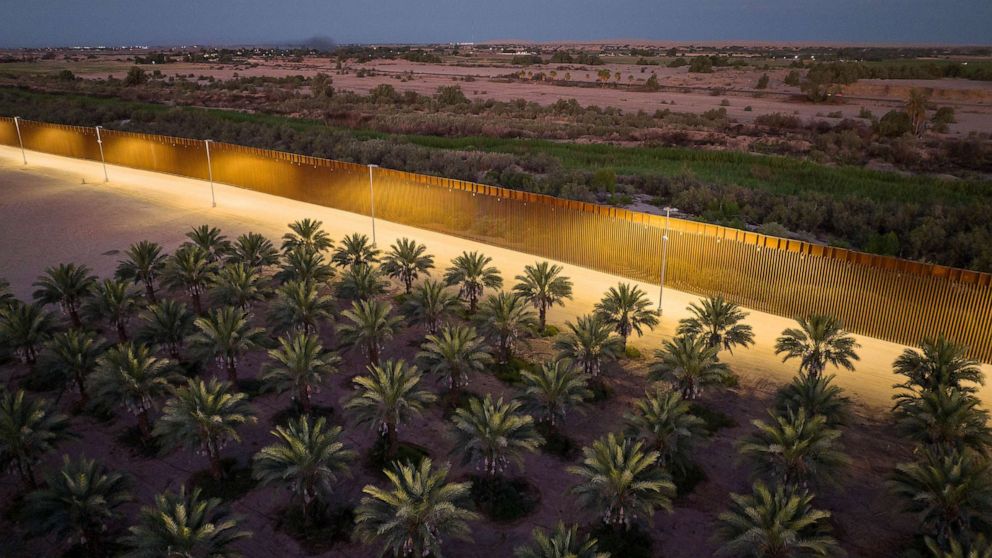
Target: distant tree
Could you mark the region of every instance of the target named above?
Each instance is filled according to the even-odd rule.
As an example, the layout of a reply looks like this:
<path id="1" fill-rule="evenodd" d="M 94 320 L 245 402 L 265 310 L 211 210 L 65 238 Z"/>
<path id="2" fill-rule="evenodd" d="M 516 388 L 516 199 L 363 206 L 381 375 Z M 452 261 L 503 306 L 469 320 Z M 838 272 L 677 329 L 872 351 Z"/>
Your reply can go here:
<path id="1" fill-rule="evenodd" d="M 129 528 L 130 533 L 121 540 L 130 549 L 123 554 L 123 558 L 186 557 L 221 558 L 236 558 L 241 555 L 231 547 L 235 542 L 250 537 L 251 532 L 239 530 L 240 517 L 232 516 L 219 498 L 203 499 L 201 489 L 197 488 L 187 491 L 186 486 L 181 486 L 178 494 L 171 491 L 156 495 L 152 506 L 143 506 L 139 512 L 137 524 Z"/>
<path id="2" fill-rule="evenodd" d="M 498 269 L 490 264 L 493 259 L 478 252 L 465 252 L 454 259 L 451 266 L 447 268 L 444 278 L 447 285 L 452 286 L 459 285 L 461 298 L 469 303 L 469 313 L 474 314 L 477 308 L 478 302 L 485 289 L 498 289 L 502 287 L 503 281 Z"/>
<path id="3" fill-rule="evenodd" d="M 592 378 L 598 377 L 604 363 L 618 360 L 623 354 L 623 343 L 622 338 L 614 333 L 614 327 L 598 314 L 588 314 L 577 318 L 575 322 L 566 322 L 566 331 L 553 343 L 553 348 L 558 351 L 558 358 L 571 360 Z"/>
<path id="4" fill-rule="evenodd" d="M 65 332 L 57 333 L 46 343 L 44 357 L 45 367 L 49 370 L 56 373 L 62 380 L 63 385 L 74 385 L 80 394 L 81 403 L 87 403 L 86 378 L 96 369 L 98 360 L 104 349 L 105 340 L 93 333 L 85 330 L 71 329 Z"/>
<path id="5" fill-rule="evenodd" d="M 826 315 L 812 314 L 796 320 L 800 328 L 787 328 L 776 341 L 775 353 L 783 355 L 783 362 L 796 358 L 800 360 L 799 370 L 814 378 L 819 377 L 824 371 L 827 364 L 854 370 L 853 361 L 860 360 L 855 350 L 861 347 L 852 336 L 846 332 L 838 319 Z"/>
<path id="6" fill-rule="evenodd" d="M 45 272 L 34 284 L 37 289 L 32 296 L 39 304 L 57 304 L 65 315 L 69 316 L 73 327 L 82 328 L 79 312 L 83 300 L 89 296 L 96 283 L 96 277 L 91 274 L 88 266 L 69 263 L 48 268 Z"/>
<path id="7" fill-rule="evenodd" d="M 58 539 L 82 545 L 89 556 L 106 556 L 106 532 L 121 521 L 121 514 L 118 508 L 131 500 L 129 477 L 117 472 L 108 471 L 104 466 L 84 457 L 75 460 L 64 454 L 62 467 L 45 476 L 44 487 L 28 494 L 25 500 L 23 513 L 33 534 L 46 536 L 55 535 Z"/>
<path id="8" fill-rule="evenodd" d="M 309 282 L 315 285 L 325 284 L 331 280 L 335 273 L 333 267 L 327 263 L 321 252 L 302 247 L 295 247 L 285 253 L 281 270 L 274 275 L 278 281 L 285 283 L 290 281 Z"/>
<path id="9" fill-rule="evenodd" d="M 415 366 L 408 365 L 402 360 L 387 360 L 381 365 L 369 365 L 368 374 L 358 376 L 353 379 L 357 391 L 345 406 L 359 424 L 368 423 L 384 438 L 387 460 L 396 456 L 399 448 L 398 431 L 400 425 L 411 417 L 420 414 L 427 405 L 435 400 L 435 396 L 430 392 L 420 388 L 421 375 Z"/>
<path id="10" fill-rule="evenodd" d="M 356 301 L 352 303 L 351 309 L 343 311 L 340 315 L 347 320 L 337 326 L 341 345 L 346 348 L 359 347 L 367 358 L 370 365 L 378 365 L 383 343 L 392 338 L 401 320 L 396 316 L 392 315 L 392 305 L 374 299 L 366 301 Z"/>
<path id="11" fill-rule="evenodd" d="M 755 87 L 756 89 L 761 90 L 767 89 L 770 79 L 767 73 L 764 73 L 759 79 Z"/>
<path id="12" fill-rule="evenodd" d="M 763 483 L 759 482 L 754 485 L 752 494 L 731 494 L 732 503 L 729 510 L 719 515 L 717 527 L 717 537 L 724 543 L 716 555 L 745 558 L 778 558 L 782 557 L 811 558 L 839 556 L 845 555 L 834 538 L 829 535 L 830 527 L 828 520 L 831 514 L 813 507 L 813 496 L 807 490 L 790 485 L 780 485 L 771 490 Z"/>
<path id="13" fill-rule="evenodd" d="M 910 118 L 913 132 L 917 136 L 922 135 L 925 130 L 927 122 L 927 113 L 929 97 L 923 90 L 916 88 L 911 89 L 907 100 L 905 109 Z"/>
<path id="14" fill-rule="evenodd" d="M 465 507 L 470 491 L 470 483 L 446 483 L 448 467 L 433 469 L 431 459 L 425 458 L 418 464 L 402 463 L 394 470 L 384 471 L 390 483 L 386 489 L 368 485 L 363 488 L 364 497 L 356 510 L 356 534 L 368 544 L 379 539 L 383 547 L 380 555 L 390 555 L 402 558 L 416 558 L 428 556 L 444 558 L 441 545 L 447 536 L 470 541 L 469 521 L 477 520 L 479 516 Z"/>
<path id="15" fill-rule="evenodd" d="M 134 86 L 147 83 L 148 79 L 147 73 L 141 68 L 133 65 L 128 71 L 124 81 L 124 86 Z"/>
<path id="16" fill-rule="evenodd" d="M 444 107 L 468 104 L 470 102 L 460 87 L 456 85 L 439 86 L 435 94 L 435 100 L 438 106 Z"/>
<path id="17" fill-rule="evenodd" d="M 427 279 L 415 288 L 403 302 L 401 310 L 410 322 L 416 324 L 423 323 L 428 334 L 437 334 L 443 320 L 455 313 L 461 306 L 459 298 L 449 290 L 443 282 Z"/>
<path id="18" fill-rule="evenodd" d="M 194 333 L 195 329 L 193 315 L 185 304 L 169 299 L 164 299 L 160 303 L 151 305 L 139 316 L 143 323 L 139 329 L 136 338 L 141 343 L 165 347 L 170 357 L 174 360 L 178 361 L 187 338 Z"/>
<path id="19" fill-rule="evenodd" d="M 291 420 L 286 426 L 276 426 L 272 434 L 279 441 L 261 449 L 253 458 L 253 476 L 264 485 L 286 485 L 296 498 L 300 499 L 305 517 L 311 517 L 312 503 L 317 502 L 328 504 L 333 493 L 333 486 L 340 476 L 350 475 L 349 467 L 356 457 L 355 452 L 349 450 L 341 440 L 341 427 L 328 427 L 325 418 L 312 419 L 306 415 Z"/>
<path id="20" fill-rule="evenodd" d="M 615 287 L 611 287 L 596 306 L 596 312 L 604 320 L 612 325 L 623 341 L 622 346 L 626 348 L 627 340 L 632 333 L 642 334 L 645 327 L 652 329 L 659 323 L 657 314 L 649 308 L 651 304 L 647 297 L 646 293 L 637 286 L 626 283 L 620 283 Z"/>
<path id="21" fill-rule="evenodd" d="M 705 298 L 699 303 L 691 303 L 688 309 L 692 317 L 680 320 L 677 333 L 684 336 L 701 336 L 709 346 L 732 352 L 735 346 L 746 347 L 755 343 L 752 326 L 741 323 L 748 316 L 737 304 L 727 301 L 721 296 Z"/>
<path id="22" fill-rule="evenodd" d="M 560 520 L 550 534 L 539 528 L 535 528 L 532 532 L 532 542 L 528 545 L 517 547 L 514 552 L 515 558 L 610 558 L 610 554 L 605 552 L 599 552 L 597 548 L 597 540 L 586 535 L 580 535 L 576 525 L 567 526 Z"/>
<path id="23" fill-rule="evenodd" d="M 206 224 L 194 227 L 185 235 L 189 240 L 183 246 L 195 245 L 201 249 L 206 253 L 208 261 L 214 263 L 222 261 L 232 250 L 232 246 L 230 242 L 220 229 Z"/>
<path id="24" fill-rule="evenodd" d="M 372 266 L 371 265 L 379 262 L 380 252 L 366 235 L 358 233 L 354 233 L 343 238 L 340 245 L 335 249 L 331 259 L 332 263 L 340 267 Z"/>
<path id="25" fill-rule="evenodd" d="M 279 255 L 271 240 L 258 233 L 250 232 L 241 235 L 234 241 L 228 260 L 233 263 L 240 263 L 251 267 L 260 272 L 266 268 L 277 264 L 279 260 Z"/>
<path id="26" fill-rule="evenodd" d="M 12 392 L 0 386 L 0 470 L 17 472 L 28 488 L 35 488 L 37 483 L 33 467 L 43 456 L 52 451 L 59 442 L 71 437 L 68 417 L 60 413 L 45 399 L 28 399 L 23 390 Z"/>
<path id="27" fill-rule="evenodd" d="M 202 295 L 210 283 L 215 266 L 210 259 L 209 253 L 201 247 L 194 245 L 185 245 L 176 250 L 169 259 L 162 276 L 162 284 L 169 288 L 185 290 L 192 302 L 195 313 L 199 315 L 203 313 Z"/>
<path id="28" fill-rule="evenodd" d="M 504 363 L 510 362 L 513 356 L 514 347 L 521 343 L 526 343 L 529 338 L 534 336 L 537 324 L 534 313 L 527 305 L 524 299 L 515 294 L 501 291 L 494 295 L 490 295 L 479 308 L 479 312 L 476 318 L 480 331 L 495 343 L 497 359 Z"/>
<path id="29" fill-rule="evenodd" d="M 538 309 L 539 325 L 541 331 L 545 330 L 547 310 L 555 305 L 563 305 L 565 300 L 572 298 L 572 283 L 570 279 L 562 275 L 562 266 L 544 261 L 540 261 L 535 264 L 525 266 L 523 274 L 516 276 L 517 283 L 514 287 L 514 292 L 533 305 Z"/>
<path id="30" fill-rule="evenodd" d="M 664 343 L 663 349 L 655 352 L 656 362 L 651 366 L 649 374 L 652 380 L 666 380 L 672 383 L 685 399 L 696 399 L 705 386 L 721 384 L 729 373 L 729 369 L 725 363 L 720 363 L 717 357 L 719 348 L 708 344 L 707 340 L 699 337 L 679 336 Z"/>
<path id="31" fill-rule="evenodd" d="M 581 464 L 567 468 L 568 472 L 581 478 L 572 490 L 578 497 L 580 505 L 600 514 L 606 524 L 612 527 L 628 527 L 634 522 L 640 519 L 650 520 L 657 509 L 671 510 L 676 488 L 667 473 L 657 465 L 658 453 L 644 450 L 642 443 L 610 434 L 606 437 L 596 440 L 592 445 L 583 449 L 583 458 Z"/>
<path id="32" fill-rule="evenodd" d="M 265 344 L 264 329 L 251 326 L 249 314 L 241 309 L 229 306 L 224 306 L 196 319 L 194 323 L 198 330 L 190 339 L 190 342 L 197 351 L 204 355 L 215 359 L 220 367 L 226 371 L 229 382 L 237 383 L 237 369 L 240 359 L 246 352 L 260 348 Z"/>
<path id="33" fill-rule="evenodd" d="M 230 391 L 227 383 L 212 378 L 209 383 L 199 380 L 190 380 L 186 385 L 175 390 L 174 396 L 165 403 L 162 416 L 156 423 L 153 434 L 161 440 L 163 447 L 172 448 L 183 446 L 206 455 L 209 460 L 211 473 L 216 480 L 224 476 L 220 452 L 229 441 L 241 442 L 237 427 L 257 422 L 245 394 Z"/>
<path id="34" fill-rule="evenodd" d="M 262 381 L 268 386 L 278 392 L 291 391 L 299 402 L 304 413 L 311 412 L 311 396 L 329 377 L 337 372 L 341 359 L 335 354 L 325 351 L 317 336 L 303 332 L 297 332 L 291 336 L 279 337 L 277 348 L 268 351 L 270 362 L 263 367 Z"/>
<path id="35" fill-rule="evenodd" d="M 217 304 L 237 307 L 246 311 L 250 312 L 253 306 L 265 300 L 270 290 L 260 272 L 258 268 L 244 263 L 229 263 L 211 275 L 209 279 L 211 286 L 211 297 Z"/>
<path id="36" fill-rule="evenodd" d="M 25 363 L 33 366 L 37 359 L 40 346 L 48 340 L 55 329 L 54 318 L 39 304 L 30 303 L 26 304 L 16 301 L 4 307 L 0 307 L 0 346 L 12 351 Z"/>
<path id="37" fill-rule="evenodd" d="M 141 241 L 131 245 L 125 253 L 126 259 L 119 261 L 115 276 L 122 279 L 144 284 L 146 300 L 151 304 L 156 303 L 155 283 L 165 268 L 167 258 L 159 244 L 148 241 Z"/>
<path id="38" fill-rule="evenodd" d="M 384 259 L 382 269 L 387 275 L 402 282 L 406 293 L 410 295 L 414 283 L 421 274 L 429 274 L 430 270 L 434 268 L 434 257 L 426 253 L 426 246 L 422 244 L 407 238 L 401 238 L 391 246 Z"/>
<path id="39" fill-rule="evenodd" d="M 336 285 L 336 293 L 338 297 L 349 300 L 367 300 L 377 297 L 386 293 L 390 285 L 378 269 L 370 265 L 357 265 L 346 268 L 342 273 L 340 279 Z"/>
<path id="40" fill-rule="evenodd" d="M 115 328 L 120 343 L 128 340 L 126 328 L 131 318 L 136 312 L 138 308 L 138 295 L 133 289 L 130 281 L 111 279 L 106 279 L 95 286 L 90 297 L 86 300 L 82 308 L 83 314 L 92 320 L 105 321 Z"/>

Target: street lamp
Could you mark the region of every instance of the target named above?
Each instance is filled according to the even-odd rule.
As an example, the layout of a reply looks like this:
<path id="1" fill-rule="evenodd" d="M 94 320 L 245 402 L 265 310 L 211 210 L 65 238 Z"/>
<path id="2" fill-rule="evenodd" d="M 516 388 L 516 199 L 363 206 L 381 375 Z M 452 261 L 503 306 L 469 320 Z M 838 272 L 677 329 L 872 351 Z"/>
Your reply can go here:
<path id="1" fill-rule="evenodd" d="M 660 272 L 660 286 L 658 308 L 658 314 L 661 315 L 665 281 L 667 262 L 667 252 L 669 237 L 669 230 L 671 207 L 665 207 L 666 216 L 665 225 L 662 241 L 661 267 Z"/>
<path id="2" fill-rule="evenodd" d="M 208 176 L 210 184 L 212 203 L 212 207 L 216 207 L 216 202 L 214 188 L 214 183 L 212 173 L 212 168 L 210 150 L 210 145 L 213 140 L 209 139 L 204 140 L 206 152 L 208 171 Z"/>
<path id="3" fill-rule="evenodd" d="M 105 161 L 104 152 L 100 130 L 104 127 L 101 126 L 96 126 L 95 129 L 96 133 L 97 141 L 99 147 L 103 169 L 105 177 L 105 183 L 109 182 L 109 178 Z"/>
<path id="4" fill-rule="evenodd" d="M 373 245 L 376 244 L 375 215 L 374 197 L 373 180 L 373 170 L 378 167 L 378 165 L 372 164 L 368 164 L 369 174 L 370 205 L 370 209 L 372 224 L 372 235 Z"/>
<path id="5" fill-rule="evenodd" d="M 20 117 L 16 116 L 15 115 L 14 120 L 15 126 L 17 133 L 19 144 L 22 154 L 23 165 L 27 165 L 26 157 L 24 148 L 20 129 L 19 125 L 19 121 Z"/>

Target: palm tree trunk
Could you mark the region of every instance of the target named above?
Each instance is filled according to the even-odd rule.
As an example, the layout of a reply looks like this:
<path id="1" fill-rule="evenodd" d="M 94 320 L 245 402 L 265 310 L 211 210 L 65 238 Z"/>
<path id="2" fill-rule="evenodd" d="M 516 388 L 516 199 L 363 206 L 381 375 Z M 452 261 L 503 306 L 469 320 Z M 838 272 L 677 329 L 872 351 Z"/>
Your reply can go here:
<path id="1" fill-rule="evenodd" d="M 232 384 L 236 384 L 238 380 L 237 370 L 236 365 L 236 360 L 228 356 L 225 360 L 228 379 Z"/>
<path id="2" fill-rule="evenodd" d="M 373 342 L 368 343 L 368 349 L 369 361 L 371 365 L 375 366 L 379 366 L 379 352 L 377 343 Z"/>
<path id="3" fill-rule="evenodd" d="M 546 305 L 542 304 L 539 307 L 539 319 L 540 331 L 542 335 L 546 327 L 546 317 L 547 309 Z"/>
<path id="4" fill-rule="evenodd" d="M 143 439 L 147 441 L 151 438 L 151 431 L 149 418 L 147 409 L 140 411 L 137 415 L 138 427 Z"/>
<path id="5" fill-rule="evenodd" d="M 145 285 L 146 297 L 149 304 L 155 304 L 157 301 L 154 286 L 152 280 L 145 280 Z"/>
<path id="6" fill-rule="evenodd" d="M 29 463 L 23 461 L 19 458 L 17 458 L 17 467 L 21 475 L 23 481 L 32 489 L 38 488 L 37 482 L 32 469 Z"/>
<path id="7" fill-rule="evenodd" d="M 396 425 L 392 423 L 386 423 L 386 460 L 389 461 L 396 457 L 398 453 L 398 436 L 396 430 Z"/>
<path id="8" fill-rule="evenodd" d="M 299 397 L 302 410 L 305 414 L 309 414 L 311 411 L 311 402 L 310 391 L 311 393 L 310 384 L 305 383 L 299 387 Z"/>
<path id="9" fill-rule="evenodd" d="M 67 311 L 69 315 L 74 328 L 81 328 L 82 325 L 78 310 L 75 305 L 71 303 L 66 304 Z"/>
<path id="10" fill-rule="evenodd" d="M 124 324 L 122 320 L 116 320 L 115 323 L 117 334 L 120 342 L 123 343 L 127 342 L 128 339 Z"/>
<path id="11" fill-rule="evenodd" d="M 191 289 L 191 297 L 194 307 L 195 311 L 197 315 L 202 315 L 203 311 L 201 299 L 199 291 L 195 289 Z"/>
<path id="12" fill-rule="evenodd" d="M 221 479 L 223 476 L 223 469 L 220 457 L 219 452 L 209 441 L 207 444 L 207 451 L 210 462 L 210 467 L 211 473 L 214 479 Z"/>
<path id="13" fill-rule="evenodd" d="M 88 398 L 85 387 L 85 380 L 82 374 L 78 369 L 74 373 L 74 378 L 80 393 L 80 406 L 84 405 L 88 400 Z"/>

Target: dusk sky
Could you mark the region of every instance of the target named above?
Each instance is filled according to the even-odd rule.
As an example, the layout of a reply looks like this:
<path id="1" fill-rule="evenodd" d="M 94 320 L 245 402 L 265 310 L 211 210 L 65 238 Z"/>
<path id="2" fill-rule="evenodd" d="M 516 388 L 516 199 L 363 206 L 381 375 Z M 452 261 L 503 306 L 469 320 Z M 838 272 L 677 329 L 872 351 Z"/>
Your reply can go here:
<path id="1" fill-rule="evenodd" d="M 991 44 L 992 40 L 992 0 L 487 0 L 350 0 L 172 0 L 151 2 L 144 0 L 5 0 L 0 27 L 0 46 L 122 45 L 282 43 L 322 35 L 343 43 L 410 42 L 476 42 L 501 39 L 521 39 L 542 41 L 632 38 L 681 41 L 732 40 Z"/>

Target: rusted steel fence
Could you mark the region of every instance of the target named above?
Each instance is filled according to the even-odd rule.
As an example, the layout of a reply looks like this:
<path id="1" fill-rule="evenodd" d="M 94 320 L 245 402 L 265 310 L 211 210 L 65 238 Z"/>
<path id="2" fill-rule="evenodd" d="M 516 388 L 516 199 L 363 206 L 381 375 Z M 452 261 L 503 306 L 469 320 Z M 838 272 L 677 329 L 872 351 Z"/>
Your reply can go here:
<path id="1" fill-rule="evenodd" d="M 702 295 L 719 294 L 751 308 L 790 317 L 815 312 L 837 315 L 854 332 L 906 344 L 917 344 L 923 337 L 943 334 L 969 347 L 973 357 L 992 362 L 992 275 L 823 246 L 674 218 L 670 222 L 666 286 Z M 374 172 L 376 217 L 644 281 L 659 282 L 664 217 L 445 178 L 377 168 Z M 370 213 L 368 168 L 362 165 L 223 143 L 210 143 L 212 177 L 220 183 L 366 215 Z M 208 178 L 205 141 L 102 129 L 106 163 L 200 179 Z M 26 149 L 82 159 L 101 160 L 94 129 L 19 120 L 20 133 Z M 0 117 L 0 144 L 19 145 L 14 120 Z"/>

